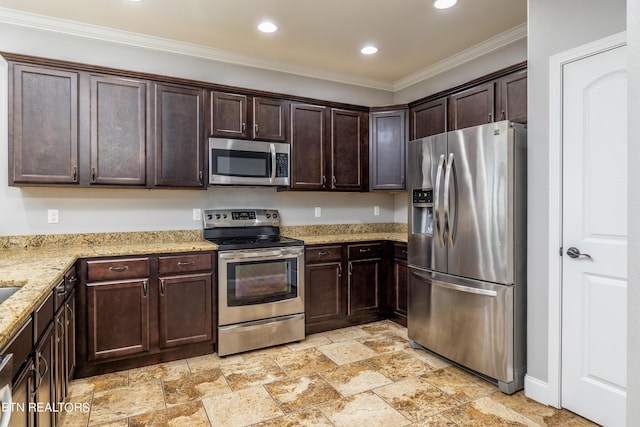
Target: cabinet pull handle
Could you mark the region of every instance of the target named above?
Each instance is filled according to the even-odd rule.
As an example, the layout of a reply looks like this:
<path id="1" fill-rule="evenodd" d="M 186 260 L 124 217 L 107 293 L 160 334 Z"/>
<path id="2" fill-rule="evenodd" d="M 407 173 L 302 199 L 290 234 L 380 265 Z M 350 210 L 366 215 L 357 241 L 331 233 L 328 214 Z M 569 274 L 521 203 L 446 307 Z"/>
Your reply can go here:
<path id="1" fill-rule="evenodd" d="M 110 271 L 117 272 L 122 272 L 128 270 L 129 267 L 128 266 L 116 267 L 110 266 L 109 269 Z"/>
<path id="2" fill-rule="evenodd" d="M 199 176 L 198 180 L 200 185 L 204 185 L 204 176 L 203 171 L 199 171 L 199 175 L 197 176 Z"/>
<path id="3" fill-rule="evenodd" d="M 34 389 L 31 393 L 31 397 L 35 397 L 42 381 L 42 378 L 40 374 L 36 368 L 32 364 L 31 369 L 34 373 L 35 374 L 34 383 L 37 384 L 34 388 Z"/>
<path id="4" fill-rule="evenodd" d="M 148 293 L 148 282 L 149 281 L 145 280 L 143 282 L 143 297 L 147 297 Z"/>
<path id="5" fill-rule="evenodd" d="M 502 110 L 501 113 L 501 118 L 503 121 L 506 117 L 506 115 L 505 110 Z"/>
<path id="6" fill-rule="evenodd" d="M 254 125 L 255 135 L 257 136 L 259 132 L 259 127 L 257 123 L 255 124 Z"/>
<path id="7" fill-rule="evenodd" d="M 330 253 L 325 251 L 321 251 L 318 253 L 320 256 L 324 256 L 329 254 Z"/>
<path id="8" fill-rule="evenodd" d="M 335 188 L 337 184 L 337 180 L 335 176 L 333 176 L 332 179 L 332 183 L 334 188 Z"/>
<path id="9" fill-rule="evenodd" d="M 65 326 L 63 322 L 62 322 L 60 318 L 58 318 L 57 317 L 56 322 L 60 328 L 60 333 L 56 340 L 58 343 L 62 340 L 64 336 Z"/>
<path id="10" fill-rule="evenodd" d="M 77 166 L 74 166 L 72 170 L 73 178 L 73 182 L 77 182 Z"/>
<path id="11" fill-rule="evenodd" d="M 408 253 L 407 249 L 403 249 L 402 252 L 403 254 L 407 254 Z"/>
<path id="12" fill-rule="evenodd" d="M 350 262 L 349 265 L 349 273 L 352 274 L 353 272 L 353 263 Z"/>
<path id="13" fill-rule="evenodd" d="M 38 352 L 37 355 L 38 360 L 42 360 L 45 366 L 44 373 L 40 374 L 39 377 L 40 377 L 38 387 L 39 388 L 45 375 L 46 375 L 49 370 L 49 367 L 46 358 L 43 357 L 41 352 Z M 37 371 L 38 371 L 39 374 L 39 368 Z"/>
<path id="14" fill-rule="evenodd" d="M 92 183 L 96 183 L 96 169 L 97 168 L 93 167 L 91 169 L 91 181 Z"/>
<path id="15" fill-rule="evenodd" d="M 326 188 L 326 177 L 324 174 L 322 177 L 322 187 L 325 188 Z"/>
<path id="16" fill-rule="evenodd" d="M 338 270 L 338 277 L 342 277 L 342 273 L 343 271 L 341 263 L 338 267 L 339 267 Z"/>
<path id="17" fill-rule="evenodd" d="M 70 324 L 71 322 L 71 320 L 69 320 L 74 318 L 74 313 L 73 309 L 72 309 L 70 304 L 67 302 L 65 305 L 66 309 L 69 314 L 69 319 L 67 322 L 67 324 Z"/>
<path id="18" fill-rule="evenodd" d="M 246 130 L 246 124 L 247 123 L 243 122 L 241 127 L 242 131 L 243 134 Z"/>
<path id="19" fill-rule="evenodd" d="M 369 248 L 360 248 L 359 251 L 360 253 L 364 253 L 369 252 L 372 250 Z"/>
<path id="20" fill-rule="evenodd" d="M 161 282 L 160 291 L 161 296 L 165 296 L 165 289 L 166 289 L 165 285 L 165 281 L 166 280 L 162 279 L 159 281 Z"/>
<path id="21" fill-rule="evenodd" d="M 196 263 L 193 261 L 190 261 L 186 262 L 178 262 L 177 265 L 181 267 L 193 265 Z"/>
<path id="22" fill-rule="evenodd" d="M 489 113 L 488 116 L 488 123 L 491 123 L 492 121 L 492 113 Z"/>

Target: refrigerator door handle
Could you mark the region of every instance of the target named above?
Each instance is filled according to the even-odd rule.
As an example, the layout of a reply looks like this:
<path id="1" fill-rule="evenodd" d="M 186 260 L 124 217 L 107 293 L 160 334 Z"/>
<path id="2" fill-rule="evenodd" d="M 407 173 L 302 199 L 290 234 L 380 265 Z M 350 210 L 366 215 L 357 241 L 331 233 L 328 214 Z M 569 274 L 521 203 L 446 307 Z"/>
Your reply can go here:
<path id="1" fill-rule="evenodd" d="M 445 155 L 440 155 L 436 175 L 435 183 L 434 206 L 435 231 L 439 241 L 440 247 L 443 248 L 445 247 L 444 232 L 441 228 L 440 217 L 440 185 L 442 180 L 442 176 L 446 161 Z"/>
<path id="2" fill-rule="evenodd" d="M 454 247 L 453 235 L 454 231 L 451 224 L 455 224 L 455 219 L 451 213 L 450 199 L 451 197 L 451 187 L 452 171 L 453 173 L 453 178 L 455 181 L 455 157 L 453 153 L 450 153 L 447 164 L 445 176 L 444 193 L 445 196 L 443 206 L 444 204 L 445 231 L 444 229 L 445 234 L 446 232 L 449 249 L 453 249 Z M 454 180 L 454 189 L 456 184 Z"/>
<path id="3" fill-rule="evenodd" d="M 457 291 L 473 294 L 493 297 L 497 297 L 497 292 L 493 290 L 482 289 L 469 287 L 461 285 L 454 284 L 434 281 L 433 285 Z"/>

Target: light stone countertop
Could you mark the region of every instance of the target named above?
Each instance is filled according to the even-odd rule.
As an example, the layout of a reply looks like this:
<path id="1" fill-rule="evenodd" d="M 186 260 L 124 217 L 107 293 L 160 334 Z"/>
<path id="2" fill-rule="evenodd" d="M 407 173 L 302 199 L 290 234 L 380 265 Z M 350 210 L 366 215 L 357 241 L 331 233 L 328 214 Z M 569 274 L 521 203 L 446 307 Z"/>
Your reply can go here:
<path id="1" fill-rule="evenodd" d="M 0 287 L 18 286 L 22 288 L 0 304 L 0 350 L 6 345 L 11 337 L 28 318 L 35 308 L 41 304 L 56 285 L 60 283 L 65 273 L 78 259 L 104 257 L 135 255 L 205 251 L 217 250 L 217 246 L 202 239 L 201 231 L 173 231 L 118 233 L 95 233 L 64 235 L 0 236 Z M 385 223 L 383 224 L 353 224 L 298 226 L 281 227 L 281 234 L 304 241 L 306 245 L 387 240 L 401 242 L 407 242 L 406 224 Z"/>

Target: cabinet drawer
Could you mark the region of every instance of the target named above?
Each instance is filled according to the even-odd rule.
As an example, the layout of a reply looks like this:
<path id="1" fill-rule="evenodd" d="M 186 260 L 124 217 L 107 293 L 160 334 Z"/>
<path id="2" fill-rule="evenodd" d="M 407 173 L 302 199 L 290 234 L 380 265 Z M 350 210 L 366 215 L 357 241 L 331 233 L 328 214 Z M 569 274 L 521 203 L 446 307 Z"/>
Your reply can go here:
<path id="1" fill-rule="evenodd" d="M 52 321 L 54 313 L 54 292 L 50 292 L 48 296 L 44 302 L 35 310 L 34 315 L 35 332 L 34 341 L 34 345 L 38 341 L 41 336 L 45 331 L 50 322 Z"/>
<path id="2" fill-rule="evenodd" d="M 351 260 L 362 259 L 377 258 L 381 257 L 381 243 L 369 243 L 367 244 L 357 244 L 348 246 L 348 259 Z"/>
<path id="3" fill-rule="evenodd" d="M 342 257 L 342 245 L 336 245 L 334 246 L 327 246 L 311 247 L 307 247 L 305 251 L 305 263 L 316 263 L 336 261 L 341 261 Z"/>
<path id="4" fill-rule="evenodd" d="M 149 274 L 149 258 L 129 258 L 126 259 L 87 261 L 88 281 L 115 280 L 121 279 L 147 277 Z"/>
<path id="5" fill-rule="evenodd" d="M 394 243 L 394 258 L 400 259 L 407 260 L 407 244 L 401 243 Z"/>
<path id="6" fill-rule="evenodd" d="M 199 271 L 208 270 L 212 270 L 213 264 L 212 254 L 207 253 L 205 254 L 195 254 L 172 256 L 163 256 L 159 257 L 159 274 L 162 275 L 176 273 Z"/>
<path id="7" fill-rule="evenodd" d="M 13 354 L 13 365 L 12 378 L 14 378 L 18 373 L 23 364 L 26 362 L 33 347 L 34 340 L 33 335 L 33 323 L 31 315 L 27 320 L 13 336 L 10 342 L 0 354 Z"/>

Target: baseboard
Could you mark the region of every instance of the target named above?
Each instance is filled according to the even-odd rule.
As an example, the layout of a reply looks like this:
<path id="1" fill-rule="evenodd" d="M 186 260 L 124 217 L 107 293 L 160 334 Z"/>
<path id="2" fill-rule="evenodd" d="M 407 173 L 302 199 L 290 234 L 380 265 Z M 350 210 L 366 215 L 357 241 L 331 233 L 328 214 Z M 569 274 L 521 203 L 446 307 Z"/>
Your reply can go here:
<path id="1" fill-rule="evenodd" d="M 548 392 L 548 383 L 535 378 L 525 374 L 524 384 L 524 388 L 525 396 L 529 398 L 545 405 L 549 405 Z"/>

